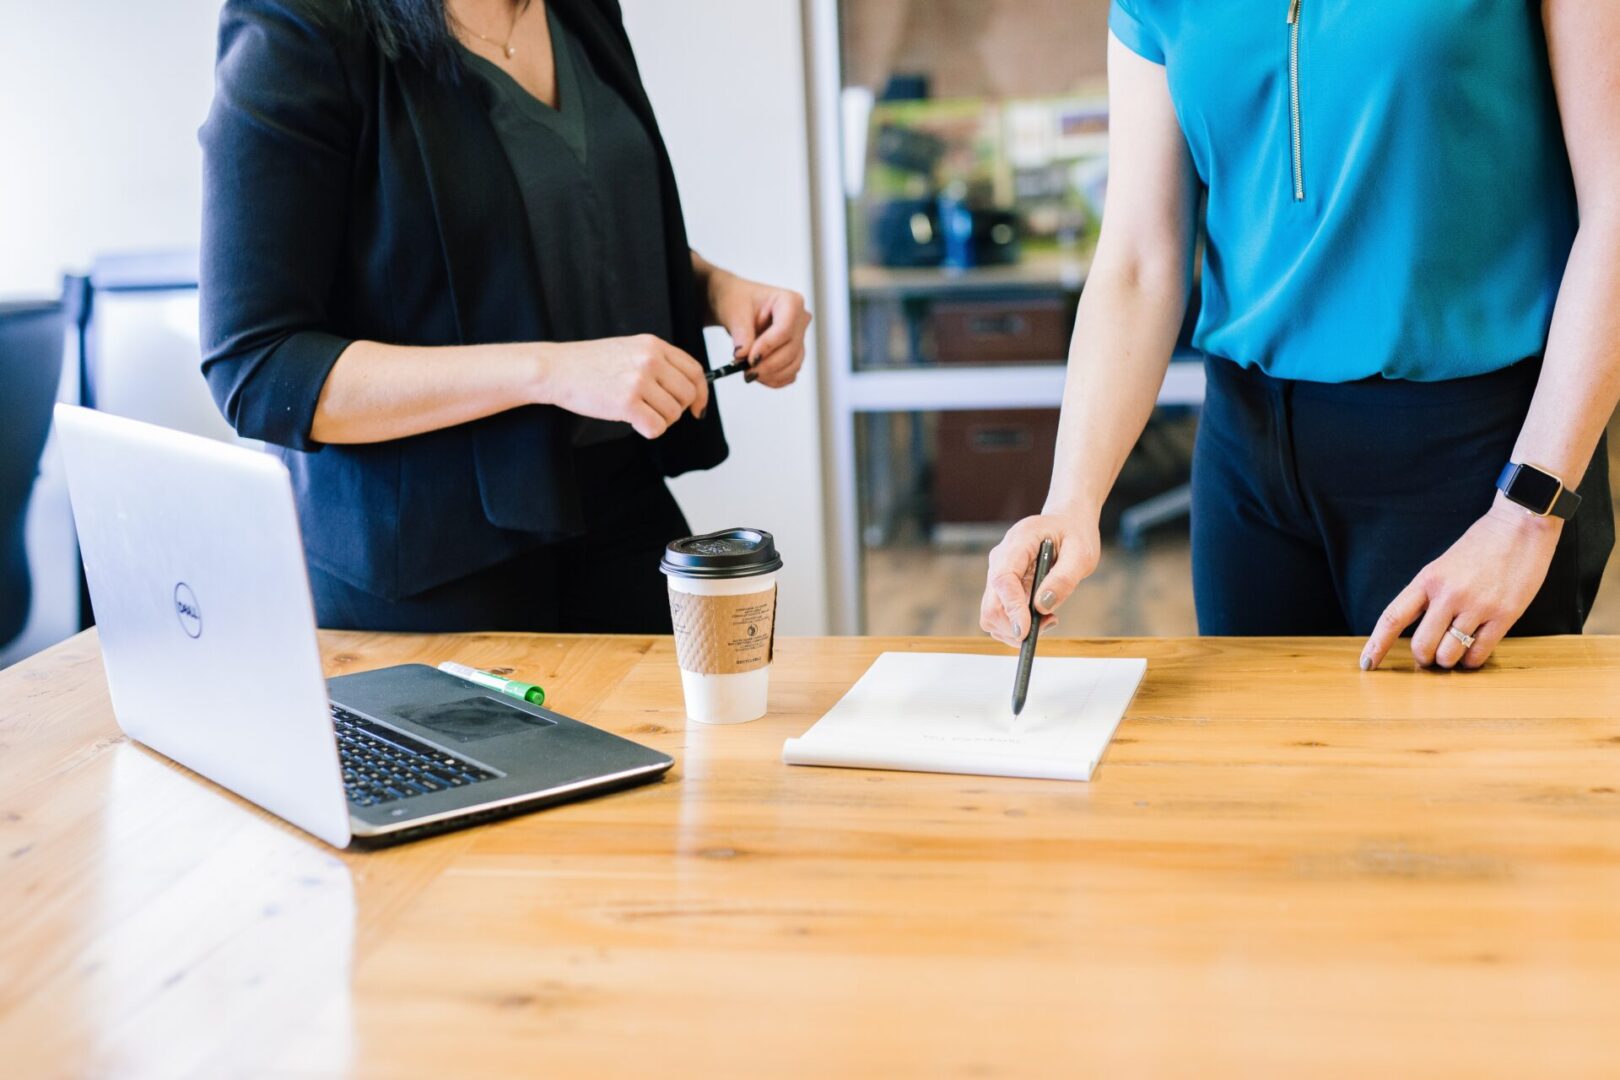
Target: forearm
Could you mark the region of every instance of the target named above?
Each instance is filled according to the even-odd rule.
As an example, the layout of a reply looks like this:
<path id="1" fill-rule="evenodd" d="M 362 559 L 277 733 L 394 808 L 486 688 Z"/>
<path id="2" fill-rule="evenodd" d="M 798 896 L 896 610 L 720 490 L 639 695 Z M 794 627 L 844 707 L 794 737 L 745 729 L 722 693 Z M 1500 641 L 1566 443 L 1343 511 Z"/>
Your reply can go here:
<path id="1" fill-rule="evenodd" d="M 690 254 L 700 296 L 703 300 L 705 325 L 711 326 L 720 325 L 719 317 L 715 309 L 714 296 L 714 286 L 728 276 L 729 272 L 711 263 L 693 249 Z"/>
<path id="2" fill-rule="evenodd" d="M 1620 263 L 1612 257 L 1620 247 L 1620 211 L 1604 219 L 1584 219 L 1565 270 L 1535 396 L 1514 448 L 1514 460 L 1534 465 L 1559 476 L 1570 486 L 1578 484 L 1620 397 Z"/>
<path id="3" fill-rule="evenodd" d="M 1093 275 L 1082 294 L 1069 362 L 1052 480 L 1044 512 L 1096 516 L 1151 415 L 1184 317 L 1188 295 L 1188 284 L 1146 280 L 1128 273 Z"/>
<path id="4" fill-rule="evenodd" d="M 357 340 L 342 353 L 321 390 L 311 431 L 312 438 L 319 443 L 344 444 L 381 442 L 454 426 L 546 399 L 544 347 L 531 343 L 441 347 L 396 346 Z"/>

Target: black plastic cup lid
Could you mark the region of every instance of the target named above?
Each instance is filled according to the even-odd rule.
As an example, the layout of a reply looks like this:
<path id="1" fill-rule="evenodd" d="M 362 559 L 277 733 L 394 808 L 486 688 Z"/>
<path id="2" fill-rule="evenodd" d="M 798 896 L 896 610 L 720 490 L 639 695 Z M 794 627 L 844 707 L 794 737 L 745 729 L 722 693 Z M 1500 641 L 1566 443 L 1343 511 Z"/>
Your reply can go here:
<path id="1" fill-rule="evenodd" d="M 674 541 L 667 545 L 660 567 L 664 573 L 680 577 L 718 579 L 763 575 L 780 569 L 783 563 L 776 549 L 772 534 L 762 530 L 743 528 L 732 528 Z"/>

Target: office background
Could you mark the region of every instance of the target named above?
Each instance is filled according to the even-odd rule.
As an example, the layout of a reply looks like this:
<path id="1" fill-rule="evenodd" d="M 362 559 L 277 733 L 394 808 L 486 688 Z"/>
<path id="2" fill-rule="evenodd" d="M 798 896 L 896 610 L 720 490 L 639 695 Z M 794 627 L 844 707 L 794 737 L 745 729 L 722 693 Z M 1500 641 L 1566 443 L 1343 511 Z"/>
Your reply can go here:
<path id="1" fill-rule="evenodd" d="M 1105 0 L 622 0 L 628 25 L 677 167 L 694 245 L 720 264 L 804 291 L 819 317 L 809 364 L 791 393 L 770 394 L 732 379 L 719 389 L 735 451 L 725 467 L 674 485 L 695 528 L 753 523 L 774 530 L 786 555 L 781 625 L 785 632 L 973 633 L 985 551 L 1007 521 L 1039 507 L 1061 386 L 1063 349 L 1105 185 Z M 73 0 L 49 5 L 3 0 L 6 31 L 0 38 L 0 300 L 57 296 L 63 273 L 101 270 L 106 291 L 95 329 L 106 406 L 222 435 L 195 374 L 195 295 L 186 289 L 135 291 L 185 265 L 197 235 L 201 161 L 195 134 L 210 102 L 218 0 Z M 1058 632 L 1085 635 L 1192 633 L 1194 627 L 1180 496 L 1196 417 L 1196 363 L 1177 376 L 1107 518 L 1110 549 Z M 25 633 L 0 652 L 4 665 L 76 630 L 81 616 L 65 484 L 48 447 L 27 522 L 35 601 Z M 945 205 L 1012 214 L 1018 242 L 962 255 L 885 247 L 881 228 L 895 207 Z M 1612 583 L 1601 596 L 1591 629 L 1620 630 Z M 76 366 L 66 365 L 64 394 L 78 394 Z M 171 384 L 193 395 L 187 403 L 164 397 Z"/>

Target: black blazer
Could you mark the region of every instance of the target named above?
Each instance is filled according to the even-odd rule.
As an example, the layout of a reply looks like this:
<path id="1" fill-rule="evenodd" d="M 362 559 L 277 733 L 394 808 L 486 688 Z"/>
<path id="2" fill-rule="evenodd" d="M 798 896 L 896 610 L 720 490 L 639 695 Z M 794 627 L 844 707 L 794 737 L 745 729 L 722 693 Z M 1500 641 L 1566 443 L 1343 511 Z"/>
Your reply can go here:
<path id="1" fill-rule="evenodd" d="M 292 471 L 309 561 L 364 590 L 394 600 L 454 579 L 541 544 L 576 536 L 584 529 L 570 443 L 574 418 L 553 406 L 531 406 L 465 425 L 387 443 L 324 447 L 309 438 L 317 397 L 338 355 L 355 339 L 428 346 L 548 340 L 538 285 L 546 256 L 531 249 L 521 195 L 490 121 L 480 80 L 448 80 L 407 59 L 389 61 L 344 0 L 227 0 L 222 16 L 214 103 L 201 132 L 205 166 L 201 279 L 203 371 L 222 412 L 241 435 L 272 443 Z M 646 127 L 658 154 L 676 345 L 703 361 L 702 311 L 673 172 L 637 69 L 616 0 L 549 0 Z M 728 452 L 713 402 L 702 421 L 684 417 L 651 447 L 665 475 L 715 466 Z"/>

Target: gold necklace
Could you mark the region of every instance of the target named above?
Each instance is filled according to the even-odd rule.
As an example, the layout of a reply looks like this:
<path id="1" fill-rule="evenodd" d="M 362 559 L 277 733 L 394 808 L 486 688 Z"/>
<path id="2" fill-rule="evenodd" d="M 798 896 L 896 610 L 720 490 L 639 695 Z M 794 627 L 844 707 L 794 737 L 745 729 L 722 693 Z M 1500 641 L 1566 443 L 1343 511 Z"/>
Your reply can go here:
<path id="1" fill-rule="evenodd" d="M 498 42 L 488 37 L 469 26 L 458 17 L 452 13 L 452 17 L 456 23 L 468 32 L 482 41 L 502 51 L 505 57 L 510 61 L 515 55 L 516 49 L 512 42 L 519 21 L 529 8 L 529 0 L 525 0 L 515 8 L 505 43 Z"/>

